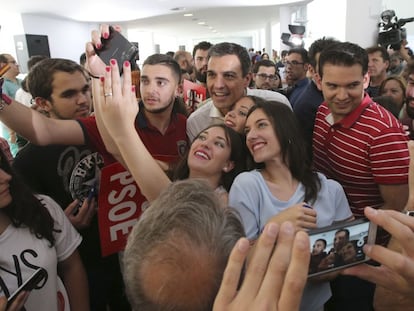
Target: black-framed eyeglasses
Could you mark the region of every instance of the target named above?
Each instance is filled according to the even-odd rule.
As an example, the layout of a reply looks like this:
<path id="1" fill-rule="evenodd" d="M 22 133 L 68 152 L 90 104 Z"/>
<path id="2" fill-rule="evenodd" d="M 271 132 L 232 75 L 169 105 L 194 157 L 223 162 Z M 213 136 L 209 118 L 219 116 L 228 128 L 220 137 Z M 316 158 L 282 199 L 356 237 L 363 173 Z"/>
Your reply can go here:
<path id="1" fill-rule="evenodd" d="M 268 80 L 274 81 L 278 79 L 278 76 L 276 75 L 269 75 L 262 73 L 261 74 L 257 74 L 258 77 L 263 80 L 270 79 Z"/>
<path id="2" fill-rule="evenodd" d="M 305 63 L 303 62 L 299 62 L 295 60 L 291 61 L 285 61 L 284 64 L 286 66 L 290 65 L 293 66 L 302 65 Z"/>

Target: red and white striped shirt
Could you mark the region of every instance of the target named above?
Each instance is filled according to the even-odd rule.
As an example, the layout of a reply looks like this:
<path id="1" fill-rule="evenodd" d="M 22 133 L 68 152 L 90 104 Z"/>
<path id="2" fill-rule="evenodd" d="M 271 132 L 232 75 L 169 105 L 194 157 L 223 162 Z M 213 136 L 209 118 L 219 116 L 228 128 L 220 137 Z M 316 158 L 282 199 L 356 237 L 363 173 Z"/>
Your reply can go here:
<path id="1" fill-rule="evenodd" d="M 326 102 L 320 106 L 316 117 L 313 138 L 313 157 L 315 169 L 323 173 L 328 177 L 337 180 L 343 187 L 347 196 L 352 211 L 356 217 L 363 216 L 363 209 L 367 206 L 378 208 L 384 204 L 378 185 L 408 184 L 408 177 L 409 155 L 407 145 L 408 138 L 404 132 L 400 123 L 390 112 L 373 102 L 367 94 L 361 104 L 352 112 L 337 123 L 333 123 L 333 118 Z"/>

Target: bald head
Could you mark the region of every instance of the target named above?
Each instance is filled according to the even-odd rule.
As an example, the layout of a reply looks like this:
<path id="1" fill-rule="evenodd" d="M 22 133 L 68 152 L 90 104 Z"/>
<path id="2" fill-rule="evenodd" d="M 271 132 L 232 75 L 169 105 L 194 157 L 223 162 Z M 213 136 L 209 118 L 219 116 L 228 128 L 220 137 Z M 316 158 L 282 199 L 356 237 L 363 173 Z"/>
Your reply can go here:
<path id="1" fill-rule="evenodd" d="M 211 310 L 230 253 L 237 240 L 244 235 L 243 228 L 239 219 L 232 209 L 221 206 L 213 190 L 204 182 L 193 179 L 174 183 L 147 209 L 130 234 L 124 256 L 124 277 L 128 296 L 133 308 L 141 311 L 150 310 L 167 310 L 198 311 Z"/>

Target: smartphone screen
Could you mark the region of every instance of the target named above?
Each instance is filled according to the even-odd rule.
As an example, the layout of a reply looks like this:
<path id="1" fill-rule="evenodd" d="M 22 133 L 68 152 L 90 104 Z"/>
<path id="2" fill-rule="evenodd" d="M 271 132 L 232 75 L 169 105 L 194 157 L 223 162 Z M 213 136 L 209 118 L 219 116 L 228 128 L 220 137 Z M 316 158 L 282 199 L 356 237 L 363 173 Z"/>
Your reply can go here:
<path id="1" fill-rule="evenodd" d="M 110 27 L 110 34 L 108 39 L 101 38 L 102 44 L 102 48 L 96 51 L 96 52 L 105 64 L 109 65 L 110 59 L 116 59 L 120 70 L 120 74 L 122 74 L 123 66 L 124 61 L 128 61 L 131 63 L 135 62 L 135 59 L 138 53 L 138 48 L 133 44 L 128 41 L 122 34 Z"/>
<path id="2" fill-rule="evenodd" d="M 371 223 L 366 219 L 360 219 L 355 221 L 333 225 L 328 227 L 316 229 L 309 232 L 310 240 L 310 247 L 311 257 L 309 267 L 309 277 L 326 273 L 341 269 L 367 261 L 371 258 L 365 255 L 362 248 L 366 244 L 374 244 L 376 236 L 376 225 Z"/>
<path id="3" fill-rule="evenodd" d="M 19 288 L 8 297 L 7 307 L 8 305 L 9 307 L 16 298 L 22 291 L 30 291 L 34 289 L 42 280 L 46 279 L 47 275 L 47 271 L 46 270 L 42 268 L 38 268 Z"/>

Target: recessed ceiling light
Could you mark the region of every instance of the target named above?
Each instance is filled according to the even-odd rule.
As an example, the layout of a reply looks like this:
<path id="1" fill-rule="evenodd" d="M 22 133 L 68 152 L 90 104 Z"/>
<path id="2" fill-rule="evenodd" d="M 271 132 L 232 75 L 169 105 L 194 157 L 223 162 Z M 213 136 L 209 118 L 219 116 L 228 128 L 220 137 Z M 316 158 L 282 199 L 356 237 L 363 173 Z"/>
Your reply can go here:
<path id="1" fill-rule="evenodd" d="M 190 17 L 194 15 L 191 13 L 187 13 L 183 15 L 186 17 Z"/>
<path id="2" fill-rule="evenodd" d="M 205 22 L 203 21 L 198 22 L 199 25 L 205 25 Z"/>

